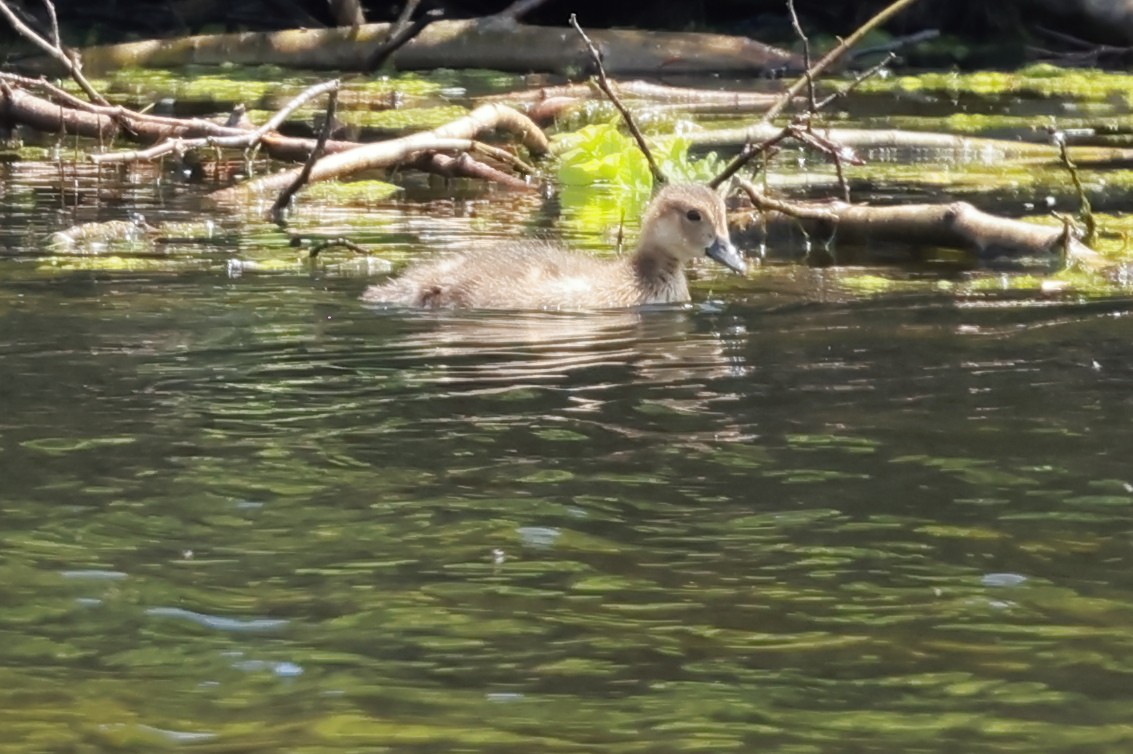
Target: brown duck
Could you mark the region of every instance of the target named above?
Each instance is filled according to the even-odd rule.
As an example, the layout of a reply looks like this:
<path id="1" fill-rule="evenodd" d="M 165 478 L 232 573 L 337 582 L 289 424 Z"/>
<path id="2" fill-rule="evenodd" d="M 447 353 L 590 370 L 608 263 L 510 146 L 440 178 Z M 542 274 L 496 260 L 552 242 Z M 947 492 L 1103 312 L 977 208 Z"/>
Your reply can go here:
<path id="1" fill-rule="evenodd" d="M 453 254 L 413 266 L 399 276 L 367 289 L 362 297 L 365 302 L 433 308 L 539 309 L 593 309 L 682 302 L 690 299 L 684 267 L 688 261 L 705 255 L 741 274 L 745 269 L 745 262 L 729 240 L 724 203 L 716 192 L 703 185 L 668 185 L 657 194 L 644 214 L 640 241 L 633 252 L 616 260 L 601 260 L 545 242 L 523 242 Z"/>

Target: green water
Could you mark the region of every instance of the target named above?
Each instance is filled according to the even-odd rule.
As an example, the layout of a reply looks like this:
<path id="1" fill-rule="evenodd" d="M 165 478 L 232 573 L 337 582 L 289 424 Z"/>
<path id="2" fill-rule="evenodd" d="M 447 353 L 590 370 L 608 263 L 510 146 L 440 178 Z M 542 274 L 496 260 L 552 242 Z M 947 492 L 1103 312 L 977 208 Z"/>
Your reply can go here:
<path id="1" fill-rule="evenodd" d="M 913 276 L 899 292 L 863 292 L 847 272 L 761 267 L 740 281 L 703 269 L 690 308 L 591 314 L 428 313 L 365 309 L 357 296 L 380 272 L 340 253 L 309 264 L 259 224 L 211 214 L 224 233 L 210 242 L 166 248 L 178 263 L 100 266 L 43 256 L 40 239 L 51 230 L 141 207 L 152 220 L 202 219 L 193 189 L 129 178 L 120 184 L 62 183 L 51 164 L 14 163 L 0 179 L 0 751 L 407 752 L 1126 752 L 1133 743 L 1133 475 L 1129 461 L 1133 373 L 1133 301 L 1123 283 L 1091 294 L 1014 289 L 1010 277 L 984 276 L 978 290 Z M 393 261 L 555 225 L 544 203 L 460 186 L 440 190 L 411 182 L 407 193 L 360 208 L 306 207 L 293 224 L 353 233 Z"/>
<path id="2" fill-rule="evenodd" d="M 717 312 L 694 310 L 615 315 L 378 314 L 357 304 L 358 283 L 312 276 L 226 281 L 208 277 L 60 280 L 4 286 L 0 344 L 5 374 L 0 395 L 2 506 L 0 751 L 99 751 L 181 746 L 208 751 L 255 750 L 671 751 L 768 748 L 778 751 L 1119 751 L 1130 745 L 1133 487 L 1128 461 L 1133 303 L 1126 299 L 1044 306 L 966 306 L 926 296 L 892 303 L 779 305 L 754 294 Z"/>

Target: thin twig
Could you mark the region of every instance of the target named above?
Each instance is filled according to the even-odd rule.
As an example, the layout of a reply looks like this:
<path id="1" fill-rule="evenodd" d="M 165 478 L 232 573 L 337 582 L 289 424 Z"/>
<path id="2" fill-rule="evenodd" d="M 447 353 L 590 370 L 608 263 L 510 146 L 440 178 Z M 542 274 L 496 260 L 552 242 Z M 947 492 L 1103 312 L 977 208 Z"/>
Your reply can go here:
<path id="1" fill-rule="evenodd" d="M 43 0 L 43 4 L 48 15 L 51 32 L 51 41 L 57 48 L 62 48 L 62 44 L 57 15 L 53 2 L 50 0 Z"/>
<path id="2" fill-rule="evenodd" d="M 844 174 L 844 163 L 859 166 L 866 163 L 850 148 L 832 141 L 828 138 L 813 130 L 809 122 L 804 129 L 795 125 L 789 127 L 792 136 L 803 144 L 827 155 L 834 164 L 837 178 L 844 200 L 848 203 L 850 199 L 850 190 Z"/>
<path id="3" fill-rule="evenodd" d="M 1052 128 L 1048 128 L 1051 138 L 1059 149 L 1061 163 L 1067 169 L 1076 191 L 1079 202 L 1079 216 L 1085 228 L 1085 232 L 1082 241 L 1086 246 L 1092 247 L 1096 239 L 1097 231 L 1096 222 L 1090 201 L 1080 177 L 1077 167 L 1071 160 L 1068 151 L 1065 134 Z"/>
<path id="4" fill-rule="evenodd" d="M 1068 34 L 1040 26 L 1035 26 L 1037 31 L 1059 41 L 1091 51 L 1095 51 L 1100 49 L 1111 50 L 1118 52 L 1130 52 L 1133 48 L 1128 47 L 1117 47 L 1105 44 L 1096 44 Z"/>
<path id="5" fill-rule="evenodd" d="M 292 183 L 281 191 L 275 202 L 269 211 L 269 215 L 273 222 L 282 225 L 284 210 L 289 204 L 295 193 L 307 183 L 314 165 L 323 154 L 326 143 L 333 128 L 337 103 L 338 89 L 336 80 L 335 86 L 330 92 L 323 125 L 314 148 L 308 158 L 300 172 Z"/>
<path id="6" fill-rule="evenodd" d="M 97 112 L 101 110 L 105 113 L 106 106 L 96 105 L 80 98 L 61 88 L 54 85 L 42 78 L 35 78 L 7 72 L 0 72 L 0 79 L 26 88 L 34 88 L 43 90 L 69 107 L 90 112 Z"/>
<path id="7" fill-rule="evenodd" d="M 620 100 L 613 90 L 607 77 L 602 61 L 601 53 L 579 24 L 576 15 L 572 13 L 570 17 L 570 23 L 583 40 L 589 51 L 597 70 L 598 85 L 618 110 L 641 151 L 645 157 L 649 166 L 655 186 L 661 186 L 669 181 L 656 162 L 643 136 L 628 110 Z"/>
<path id="8" fill-rule="evenodd" d="M 748 143 L 743 148 L 716 177 L 707 182 L 708 187 L 715 189 L 731 178 L 750 162 L 758 156 L 769 153 L 777 145 L 792 134 L 790 126 L 783 128 L 776 134 L 756 144 Z"/>
<path id="9" fill-rule="evenodd" d="M 938 38 L 940 34 L 940 29 L 926 29 L 908 35 L 895 37 L 883 43 L 862 48 L 851 52 L 849 56 L 849 60 L 858 60 L 866 56 L 882 53 L 895 53 L 899 50 Z"/>
<path id="10" fill-rule="evenodd" d="M 843 158 L 840 150 L 833 150 L 830 154 L 835 167 L 837 181 L 842 193 L 842 197 L 845 202 L 851 203 L 851 194 L 849 185 L 846 179 L 843 164 Z"/>
<path id="11" fill-rule="evenodd" d="M 16 31 L 41 49 L 66 68 L 70 75 L 90 99 L 98 104 L 106 106 L 109 102 L 99 94 L 81 72 L 81 65 L 77 57 L 68 54 L 61 46 L 53 44 L 23 22 L 12 10 L 4 0 L 0 0 L 0 15 L 4 16 Z"/>
<path id="12" fill-rule="evenodd" d="M 896 53 L 890 52 L 879 62 L 865 71 L 861 73 L 850 82 L 829 95 L 817 103 L 816 110 L 823 110 L 835 100 L 845 97 L 862 83 L 876 75 L 897 57 Z"/>
<path id="13" fill-rule="evenodd" d="M 894 15 L 918 0 L 897 0 L 870 19 L 808 69 L 806 73 L 780 95 L 780 99 L 764 116 L 765 123 L 778 116 L 782 111 L 802 90 L 809 80 L 814 80 L 841 58 L 847 51 L 861 40 L 867 33 L 888 20 Z"/>
<path id="14" fill-rule="evenodd" d="M 801 40 L 803 51 L 804 74 L 808 97 L 809 112 L 813 113 L 817 111 L 814 82 L 814 78 L 811 72 L 811 58 L 809 40 L 803 31 L 796 12 L 793 0 L 787 0 L 787 7 L 792 25 L 796 34 Z"/>
<path id="15" fill-rule="evenodd" d="M 340 247 L 349 249 L 357 253 L 369 256 L 371 251 L 344 237 L 336 237 L 321 240 L 310 248 L 308 256 L 311 259 L 315 259 L 323 251 L 329 248 Z"/>
<path id="16" fill-rule="evenodd" d="M 791 124 L 788 128 L 792 136 L 801 142 L 833 158 L 838 157 L 852 165 L 859 166 L 864 165 L 865 161 L 858 156 L 853 150 L 846 146 L 833 141 L 820 133 L 796 124 Z"/>

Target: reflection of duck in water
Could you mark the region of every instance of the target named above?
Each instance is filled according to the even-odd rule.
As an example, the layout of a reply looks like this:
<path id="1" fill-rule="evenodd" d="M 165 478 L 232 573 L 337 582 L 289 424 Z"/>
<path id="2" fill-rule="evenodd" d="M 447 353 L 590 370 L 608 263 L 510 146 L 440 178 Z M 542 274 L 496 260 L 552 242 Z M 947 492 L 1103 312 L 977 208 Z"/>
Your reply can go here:
<path id="1" fill-rule="evenodd" d="M 665 187 L 652 201 L 643 218 L 641 238 L 633 253 L 618 260 L 600 260 L 543 242 L 525 242 L 456 254 L 411 267 L 399 277 L 367 289 L 362 296 L 364 301 L 434 308 L 453 307 L 504 309 L 596 309 L 689 301 L 689 291 L 683 268 L 687 261 L 706 255 L 737 272 L 744 272 L 744 261 L 729 240 L 724 203 L 714 190 L 700 185 L 673 185 Z"/>

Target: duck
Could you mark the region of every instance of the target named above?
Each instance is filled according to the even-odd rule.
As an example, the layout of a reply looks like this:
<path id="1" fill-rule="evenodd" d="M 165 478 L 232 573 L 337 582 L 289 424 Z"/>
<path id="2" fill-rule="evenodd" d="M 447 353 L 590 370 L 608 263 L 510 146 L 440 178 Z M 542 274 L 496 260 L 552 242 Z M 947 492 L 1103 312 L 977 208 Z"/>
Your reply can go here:
<path id="1" fill-rule="evenodd" d="M 714 189 L 698 184 L 668 184 L 657 193 L 644 212 L 639 243 L 631 253 L 612 260 L 599 259 L 546 241 L 524 241 L 462 251 L 414 265 L 396 277 L 367 288 L 361 297 L 364 303 L 424 308 L 542 310 L 576 310 L 607 309 L 688 302 L 690 295 L 684 268 L 689 261 L 705 256 L 742 275 L 746 269 L 745 261 L 730 240 L 724 201 Z"/>

